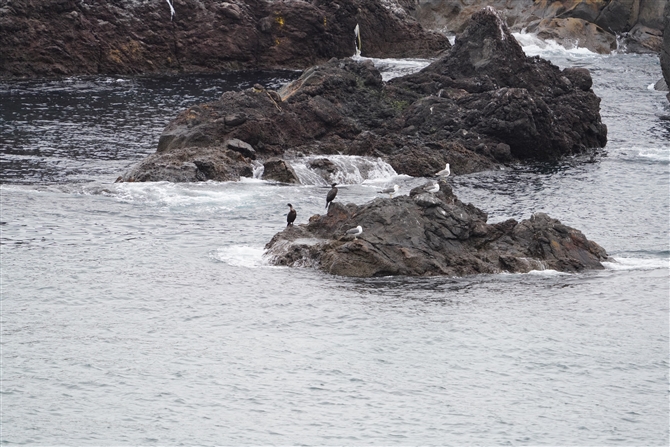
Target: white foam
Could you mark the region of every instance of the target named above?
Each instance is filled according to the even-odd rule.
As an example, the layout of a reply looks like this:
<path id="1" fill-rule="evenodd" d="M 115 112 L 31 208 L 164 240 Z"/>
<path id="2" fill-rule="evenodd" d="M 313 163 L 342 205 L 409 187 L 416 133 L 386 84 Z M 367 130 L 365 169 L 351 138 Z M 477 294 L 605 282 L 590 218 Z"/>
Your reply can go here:
<path id="1" fill-rule="evenodd" d="M 368 179 L 362 182 L 362 185 L 369 186 L 377 188 L 381 185 L 387 185 L 391 186 L 399 181 L 403 182 L 413 178 L 411 176 L 404 174 L 399 174 L 392 177 L 383 177 Z"/>
<path id="2" fill-rule="evenodd" d="M 612 258 L 613 262 L 605 262 L 601 263 L 608 269 L 613 270 L 645 270 L 666 269 L 670 269 L 670 259 L 660 259 L 638 258 L 625 258 Z"/>
<path id="3" fill-rule="evenodd" d="M 623 151 L 625 152 L 624 158 L 629 160 L 638 161 L 642 160 L 647 162 L 651 161 L 656 162 L 660 162 L 664 164 L 670 164 L 670 145 L 664 145 L 666 146 L 654 147 L 637 147 L 635 146 Z"/>
<path id="4" fill-rule="evenodd" d="M 559 276 L 570 275 L 570 273 L 557 271 L 557 270 L 550 269 L 547 269 L 543 270 L 532 270 L 527 273 L 529 275 L 546 276 L 550 277 Z"/>
<path id="5" fill-rule="evenodd" d="M 387 163 L 379 158 L 357 156 L 337 155 L 329 155 L 325 156 L 311 156 L 289 161 L 298 176 L 300 181 L 304 185 L 309 185 L 326 186 L 333 183 L 342 184 L 361 184 L 366 181 L 371 180 L 377 180 L 386 181 L 398 175 L 394 169 Z M 334 173 L 326 173 L 314 170 L 309 167 L 309 162 L 319 158 L 326 158 L 332 162 L 337 168 Z"/>
<path id="6" fill-rule="evenodd" d="M 641 149 L 638 154 L 641 158 L 650 159 L 656 161 L 661 161 L 670 164 L 670 148 L 649 148 L 647 149 Z"/>
<path id="7" fill-rule="evenodd" d="M 550 269 L 543 269 L 541 270 L 532 270 L 528 272 L 511 272 L 503 271 L 496 274 L 498 275 L 515 277 L 513 276 L 528 275 L 546 277 L 551 277 L 571 275 L 573 274 L 566 272 L 561 272 L 556 270 Z"/>
<path id="8" fill-rule="evenodd" d="M 561 44 L 552 39 L 544 40 L 540 38 L 536 34 L 523 32 L 511 33 L 522 47 L 527 56 L 534 56 L 538 55 L 544 58 L 548 58 L 559 56 L 582 59 L 585 58 L 602 57 L 598 54 L 586 48 L 577 47 L 576 43 L 569 43 Z"/>
<path id="9" fill-rule="evenodd" d="M 213 210 L 228 210 L 248 204 L 253 198 L 254 194 L 258 193 L 256 189 L 240 188 L 233 183 L 209 182 L 198 183 L 143 182 L 131 183 L 114 184 L 116 197 L 122 202 L 146 204 L 150 206 L 194 210 L 205 212 Z"/>
<path id="10" fill-rule="evenodd" d="M 409 58 L 405 59 L 386 58 L 382 59 L 374 58 L 370 58 L 358 56 L 353 58 L 353 59 L 358 61 L 367 60 L 371 61 L 380 72 L 382 76 L 382 81 L 387 81 L 394 78 L 414 73 L 419 71 L 429 65 L 434 60 L 428 59 Z"/>
<path id="11" fill-rule="evenodd" d="M 255 247 L 243 245 L 234 245 L 230 246 L 219 248 L 210 254 L 211 258 L 227 264 L 233 266 L 249 268 L 257 268 L 266 264 L 263 255 L 265 250 L 261 247 Z"/>

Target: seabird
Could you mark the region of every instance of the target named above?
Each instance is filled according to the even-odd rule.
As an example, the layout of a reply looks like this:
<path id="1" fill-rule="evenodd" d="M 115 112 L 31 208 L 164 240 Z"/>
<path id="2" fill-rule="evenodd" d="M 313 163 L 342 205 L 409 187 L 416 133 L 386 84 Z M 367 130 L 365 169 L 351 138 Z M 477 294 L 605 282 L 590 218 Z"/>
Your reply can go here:
<path id="1" fill-rule="evenodd" d="M 391 198 L 399 189 L 399 187 L 396 183 L 393 187 L 386 188 L 377 192 L 380 194 L 389 194 Z"/>
<path id="2" fill-rule="evenodd" d="M 291 209 L 287 215 L 287 227 L 292 226 L 297 216 L 297 212 L 296 211 L 290 203 L 286 205 Z"/>
<path id="3" fill-rule="evenodd" d="M 354 236 L 354 240 L 356 240 L 358 235 L 360 235 L 362 232 L 363 231 L 361 226 L 360 225 L 356 227 L 348 230 L 346 231 L 346 235 L 352 235 Z"/>
<path id="4" fill-rule="evenodd" d="M 446 168 L 436 173 L 435 176 L 448 177 L 450 174 L 450 168 L 449 163 L 446 163 Z"/>
<path id="5" fill-rule="evenodd" d="M 439 191 L 439 184 L 436 182 L 430 182 L 432 183 L 428 183 L 423 186 L 423 190 L 428 193 L 435 193 Z"/>
<path id="6" fill-rule="evenodd" d="M 338 190 L 336 186 L 336 183 L 333 183 L 331 188 L 327 195 L 326 202 L 326 207 L 327 209 L 332 201 L 333 201 L 337 194 Z"/>

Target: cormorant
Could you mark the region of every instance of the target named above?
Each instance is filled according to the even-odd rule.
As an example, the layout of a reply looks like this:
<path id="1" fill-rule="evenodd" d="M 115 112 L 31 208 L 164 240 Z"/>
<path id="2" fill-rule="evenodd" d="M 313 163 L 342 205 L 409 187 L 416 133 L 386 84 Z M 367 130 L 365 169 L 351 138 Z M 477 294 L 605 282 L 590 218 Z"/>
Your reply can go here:
<path id="1" fill-rule="evenodd" d="M 290 210 L 287 215 L 287 227 L 292 226 L 297 216 L 297 212 L 296 211 L 293 207 L 290 203 L 286 205 L 290 207 Z"/>
<path id="2" fill-rule="evenodd" d="M 326 208 L 328 208 L 330 204 L 334 199 L 336 196 L 338 192 L 338 190 L 336 186 L 336 183 L 333 183 L 331 188 L 327 195 L 326 202 Z"/>

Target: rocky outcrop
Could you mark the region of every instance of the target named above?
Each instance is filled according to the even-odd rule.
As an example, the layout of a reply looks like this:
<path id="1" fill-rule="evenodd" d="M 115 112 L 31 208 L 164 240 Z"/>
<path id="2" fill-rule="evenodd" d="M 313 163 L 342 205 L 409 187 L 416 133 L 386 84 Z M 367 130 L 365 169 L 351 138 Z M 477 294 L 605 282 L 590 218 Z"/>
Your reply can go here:
<path id="1" fill-rule="evenodd" d="M 538 0 L 532 1 L 484 0 L 423 0 L 419 2 L 406 1 L 402 3 L 424 27 L 457 34 L 463 31 L 469 17 L 475 10 L 485 6 L 492 6 L 501 12 L 505 18 L 507 25 L 515 31 L 525 30 L 536 33 L 543 39 L 553 39 L 570 48 L 575 46 L 584 47 L 599 53 L 608 53 L 615 49 L 633 52 L 660 52 L 663 26 L 662 18 L 665 0 Z M 616 37 L 621 37 L 619 46 Z"/>
<path id="2" fill-rule="evenodd" d="M 363 54 L 372 57 L 432 57 L 449 47 L 448 38 L 438 33 L 425 31 L 414 19 L 386 1 L 354 0 L 328 1 L 200 0 L 172 0 L 176 12 L 172 17 L 169 2 L 129 0 L 101 1 L 52 0 L 48 1 L 8 0 L 0 3 L 0 77 L 22 77 L 97 74 L 123 74 L 185 72 L 212 72 L 231 69 L 266 68 L 303 68 L 337 57 L 352 56 L 355 50 L 354 28 L 359 23 L 363 46 Z"/>
<path id="3" fill-rule="evenodd" d="M 533 270 L 551 269 L 563 272 L 578 272 L 587 269 L 600 269 L 608 254 L 597 243 L 588 240 L 580 231 L 564 225 L 544 213 L 537 213 L 529 219 L 518 222 L 513 219 L 494 224 L 487 224 L 487 214 L 470 204 L 461 203 L 453 193 L 448 183 L 440 181 L 440 192 L 432 194 L 417 188 L 408 195 L 391 199 L 379 198 L 363 205 L 332 203 L 326 215 L 316 215 L 309 218 L 309 223 L 290 227 L 275 235 L 265 248 L 270 263 L 274 265 L 317 268 L 334 275 L 361 277 L 372 277 L 393 275 L 432 276 L 438 275 L 459 276 L 474 274 L 507 272 L 524 273 Z M 355 238 L 346 235 L 346 230 L 361 225 L 364 232 Z"/>
<path id="4" fill-rule="evenodd" d="M 285 159 L 306 154 L 315 155 L 336 154 L 378 157 L 388 162 L 399 173 L 415 176 L 431 175 L 450 163 L 453 174 L 481 171 L 512 160 L 525 159 L 547 160 L 605 145 L 607 130 L 599 115 L 599 98 L 593 93 L 591 77 L 586 69 L 570 68 L 562 70 L 545 60 L 527 57 L 494 10 L 485 9 L 473 15 L 470 25 L 447 54 L 420 72 L 383 83 L 379 72 L 370 61 L 336 60 L 306 70 L 301 77 L 275 93 L 259 86 L 240 92 L 226 92 L 218 101 L 193 107 L 181 113 L 163 132 L 154 162 L 165 156 L 166 163 L 171 163 L 170 153 L 194 147 L 230 152 L 230 140 L 237 140 L 249 144 L 260 161 L 279 156 Z"/>

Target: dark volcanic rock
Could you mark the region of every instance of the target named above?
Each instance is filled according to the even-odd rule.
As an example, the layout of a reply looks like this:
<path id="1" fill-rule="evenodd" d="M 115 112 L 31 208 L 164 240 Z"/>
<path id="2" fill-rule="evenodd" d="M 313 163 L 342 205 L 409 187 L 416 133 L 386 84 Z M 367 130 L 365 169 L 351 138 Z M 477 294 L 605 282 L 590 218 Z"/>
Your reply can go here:
<path id="1" fill-rule="evenodd" d="M 313 215 L 307 224 L 291 227 L 275 235 L 266 247 L 270 262 L 275 265 L 315 267 L 335 275 L 363 277 L 395 275 L 427 276 L 438 275 L 458 276 L 481 273 L 520 272 L 548 269 L 569 272 L 603 268 L 601 262 L 607 259 L 606 251 L 579 232 L 542 213 L 535 214 L 530 219 L 519 222 L 511 220 L 491 225 L 486 223 L 487 214 L 472 205 L 460 202 L 453 194 L 448 184 L 442 180 L 440 192 L 433 194 L 414 191 L 411 196 L 401 196 L 391 199 L 380 198 L 361 206 L 333 202 L 326 216 Z M 345 235 L 346 230 L 361 225 L 364 232 L 355 239 Z"/>
<path id="2" fill-rule="evenodd" d="M 512 155 L 519 158 L 548 159 L 582 151 L 589 147 L 605 147 L 607 130 L 599 117 L 599 99 L 590 89 L 591 79 L 587 70 L 561 69 L 538 57 L 528 57 L 491 7 L 473 15 L 471 25 L 458 37 L 448 56 L 437 61 L 419 73 L 392 80 L 389 85 L 403 91 L 413 90 L 416 96 L 432 94 L 431 106 L 442 111 L 448 118 L 445 126 L 435 133 L 447 136 L 446 129 L 458 132 L 466 131 L 479 137 L 465 139 L 463 144 L 471 150 L 474 143 L 492 145 L 501 142 L 510 146 Z M 415 123 L 424 133 L 431 124 L 429 120 Z"/>
<path id="3" fill-rule="evenodd" d="M 528 58 L 493 9 L 485 9 L 474 15 L 470 26 L 458 39 L 450 52 L 420 72 L 384 83 L 379 72 L 370 61 L 333 60 L 305 71 L 300 78 L 281 89 L 278 98 L 261 87 L 223 94 L 219 101 L 192 107 L 182 113 L 168 125 L 159 141 L 158 152 L 165 155 L 179 148 L 217 146 L 234 139 L 250 144 L 259 160 L 282 155 L 287 158 L 300 153 L 316 155 L 337 154 L 379 157 L 388 162 L 398 173 L 419 176 L 431 175 L 450 163 L 454 175 L 482 171 L 515 159 L 551 159 L 606 145 L 606 128 L 599 116 L 599 99 L 592 91 L 590 73 L 584 69 L 561 69 L 538 57 Z M 230 116 L 245 117 L 233 121 Z"/>
<path id="4" fill-rule="evenodd" d="M 279 182 L 286 183 L 300 184 L 299 178 L 290 164 L 283 160 L 278 158 L 272 158 L 264 163 L 263 179 L 279 181 Z"/>
<path id="5" fill-rule="evenodd" d="M 231 150 L 239 153 L 248 158 L 252 159 L 256 159 L 256 153 L 252 146 L 245 142 L 235 138 L 227 141 L 227 147 Z"/>
<path id="6" fill-rule="evenodd" d="M 237 181 L 241 177 L 253 177 L 253 171 L 249 160 L 239 153 L 229 150 L 224 147 L 188 147 L 175 149 L 167 153 L 156 153 L 151 155 L 120 177 L 117 181 L 132 182 L 160 181 L 183 182 L 191 182 L 211 180 L 222 181 Z"/>
<path id="7" fill-rule="evenodd" d="M 341 0 L 337 2 L 318 0 L 292 2 L 255 0 L 174 0 L 175 15 L 171 17 L 168 3 L 160 0 L 145 1 L 131 0 L 97 1 L 53 0 L 48 1 L 13 0 L 0 2 L 0 77 L 20 77 L 89 74 L 128 74 L 166 72 L 215 72 L 228 69 L 259 68 L 303 68 L 332 58 L 352 56 L 355 50 L 354 27 L 360 24 L 364 55 L 372 57 L 433 57 L 450 46 L 447 38 L 439 33 L 426 31 L 411 17 L 399 13 L 382 1 L 358 0 Z"/>

